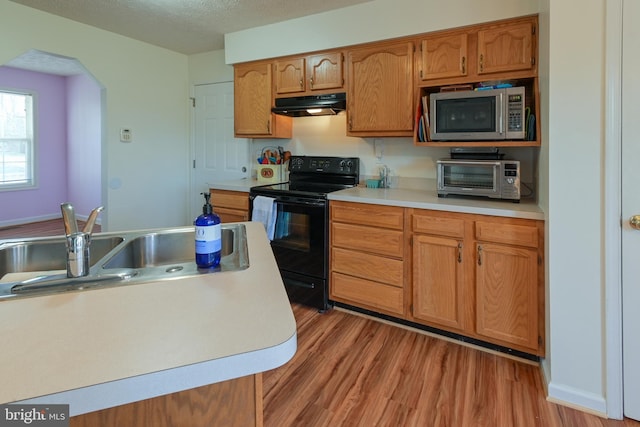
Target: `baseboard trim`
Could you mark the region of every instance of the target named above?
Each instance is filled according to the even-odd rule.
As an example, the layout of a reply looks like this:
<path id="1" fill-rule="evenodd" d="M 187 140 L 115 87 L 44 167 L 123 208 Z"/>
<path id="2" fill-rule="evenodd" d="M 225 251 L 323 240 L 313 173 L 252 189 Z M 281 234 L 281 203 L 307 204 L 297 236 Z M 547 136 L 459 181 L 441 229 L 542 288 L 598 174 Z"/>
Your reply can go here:
<path id="1" fill-rule="evenodd" d="M 17 226 L 37 222 L 50 220 L 57 219 L 61 218 L 61 214 L 51 214 L 39 216 L 29 217 L 25 217 L 17 219 L 11 220 L 0 221 L 0 228 L 8 227 L 13 226 Z"/>
<path id="2" fill-rule="evenodd" d="M 557 404 L 575 409 L 607 419 L 607 407 L 605 397 L 592 393 L 586 392 L 582 390 L 555 383 L 553 381 L 548 384 L 548 390 L 547 401 Z"/>
<path id="3" fill-rule="evenodd" d="M 513 359 L 522 362 L 538 366 L 540 358 L 537 356 L 495 345 L 435 328 L 430 327 L 368 310 L 342 303 L 332 301 L 334 309 L 347 312 L 387 324 L 407 329 L 436 338 L 500 356 Z"/>

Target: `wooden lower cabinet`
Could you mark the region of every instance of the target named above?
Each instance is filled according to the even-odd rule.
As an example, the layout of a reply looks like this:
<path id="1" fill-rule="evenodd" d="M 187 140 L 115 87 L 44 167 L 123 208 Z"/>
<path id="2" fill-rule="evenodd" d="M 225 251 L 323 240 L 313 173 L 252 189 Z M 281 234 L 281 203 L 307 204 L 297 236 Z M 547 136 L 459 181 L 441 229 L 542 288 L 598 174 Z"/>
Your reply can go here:
<path id="1" fill-rule="evenodd" d="M 263 408 L 262 373 L 256 374 L 188 390 L 72 417 L 70 417 L 69 427 L 112 427 L 116 426 L 139 427 L 189 427 L 196 426 L 263 427 Z"/>
<path id="2" fill-rule="evenodd" d="M 465 277 L 463 265 L 462 242 L 454 238 L 424 235 L 415 235 L 413 239 L 413 279 L 412 283 L 413 295 L 412 314 L 419 321 L 424 321 L 434 326 L 442 326 L 463 332 L 465 323 L 464 319 L 465 309 L 469 296 L 465 291 Z"/>
<path id="3" fill-rule="evenodd" d="M 249 196 L 247 192 L 210 189 L 211 201 L 214 211 L 221 219 L 222 223 L 238 222 L 249 221 Z"/>
<path id="4" fill-rule="evenodd" d="M 544 229 L 544 221 L 337 201 L 330 201 L 331 270 L 330 299 L 364 309 L 465 336 L 530 354 L 544 356 Z"/>
<path id="5" fill-rule="evenodd" d="M 330 201 L 330 237 L 331 241 L 330 262 L 331 267 L 330 286 L 330 299 L 340 302 L 397 317 L 404 317 L 405 313 L 406 298 L 404 253 L 406 245 L 404 239 L 404 208 L 367 204 Z"/>
<path id="6" fill-rule="evenodd" d="M 489 243 L 477 243 L 476 284 L 476 315 L 477 319 L 476 330 L 479 335 L 502 342 L 523 347 L 527 349 L 538 349 L 538 326 L 539 307 L 538 298 L 538 257 L 536 249 L 517 247 L 508 245 Z"/>
<path id="7" fill-rule="evenodd" d="M 544 300 L 542 255 L 543 251 L 543 221 L 453 213 L 415 209 L 409 209 L 407 215 L 411 224 L 408 230 L 412 235 L 412 289 L 411 320 L 531 354 L 544 355 Z"/>

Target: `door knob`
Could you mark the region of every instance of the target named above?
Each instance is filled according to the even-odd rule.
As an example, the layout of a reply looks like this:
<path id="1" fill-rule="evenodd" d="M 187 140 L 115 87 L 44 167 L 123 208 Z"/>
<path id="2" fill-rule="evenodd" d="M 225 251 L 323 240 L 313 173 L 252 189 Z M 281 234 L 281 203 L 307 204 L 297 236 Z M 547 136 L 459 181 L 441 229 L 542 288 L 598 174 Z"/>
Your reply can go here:
<path id="1" fill-rule="evenodd" d="M 630 224 L 632 228 L 639 230 L 640 230 L 640 215 L 633 215 L 629 220 L 629 224 Z"/>

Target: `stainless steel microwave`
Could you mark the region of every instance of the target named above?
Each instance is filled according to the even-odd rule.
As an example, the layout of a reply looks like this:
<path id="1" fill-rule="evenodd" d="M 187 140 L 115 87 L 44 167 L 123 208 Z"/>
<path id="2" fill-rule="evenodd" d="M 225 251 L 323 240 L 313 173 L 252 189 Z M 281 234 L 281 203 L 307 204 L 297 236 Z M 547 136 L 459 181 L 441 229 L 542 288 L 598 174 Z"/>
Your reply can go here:
<path id="1" fill-rule="evenodd" d="M 442 159 L 437 161 L 437 192 L 439 197 L 450 195 L 460 195 L 479 196 L 516 201 L 520 201 L 520 162 L 513 160 L 470 160 Z"/>
<path id="2" fill-rule="evenodd" d="M 526 121 L 525 112 L 525 87 L 511 87 L 509 88 L 454 92 L 443 92 L 431 94 L 429 115 L 430 125 L 430 137 L 432 141 L 516 140 L 525 140 Z"/>

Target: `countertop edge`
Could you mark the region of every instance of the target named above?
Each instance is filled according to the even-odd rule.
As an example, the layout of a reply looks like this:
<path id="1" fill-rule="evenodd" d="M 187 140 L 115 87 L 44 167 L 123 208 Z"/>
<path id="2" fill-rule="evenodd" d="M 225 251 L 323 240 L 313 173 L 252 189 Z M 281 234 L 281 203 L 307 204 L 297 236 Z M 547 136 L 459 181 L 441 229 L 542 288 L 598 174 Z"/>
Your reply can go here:
<path id="1" fill-rule="evenodd" d="M 421 209 L 516 218 L 545 221 L 545 216 L 544 212 L 537 203 L 529 199 L 523 199 L 518 203 L 502 200 L 483 198 L 455 197 L 438 198 L 433 180 L 425 179 L 414 179 L 407 181 L 407 187 L 376 189 L 359 186 L 329 193 L 327 195 L 328 200 L 342 201 Z M 210 188 L 216 190 L 223 190 L 249 192 L 251 187 L 265 185 L 253 179 L 242 179 L 209 183 Z"/>
<path id="2" fill-rule="evenodd" d="M 16 404 L 66 404 L 73 402 L 70 406 L 70 416 L 78 415 L 190 389 L 258 373 L 276 368 L 291 360 L 297 349 L 297 336 L 295 332 L 288 340 L 272 347 L 189 365 L 94 385 L 14 402 Z"/>
<path id="3" fill-rule="evenodd" d="M 451 198 L 438 198 L 437 195 L 423 190 L 397 189 L 372 189 L 360 187 L 352 188 L 329 193 L 327 198 L 331 201 L 342 201 L 421 209 L 496 216 L 537 220 L 545 220 L 544 213 L 536 203 L 525 201 L 518 203 L 486 199 Z"/>

